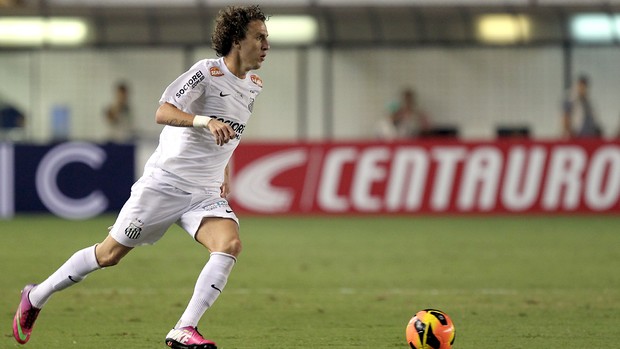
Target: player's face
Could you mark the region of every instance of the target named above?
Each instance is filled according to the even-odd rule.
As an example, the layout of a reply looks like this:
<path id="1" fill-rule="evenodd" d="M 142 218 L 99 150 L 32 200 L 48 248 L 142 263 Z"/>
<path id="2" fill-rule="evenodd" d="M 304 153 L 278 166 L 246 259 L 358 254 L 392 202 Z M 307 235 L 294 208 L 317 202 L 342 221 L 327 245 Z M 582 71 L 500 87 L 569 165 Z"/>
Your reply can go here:
<path id="1" fill-rule="evenodd" d="M 239 44 L 241 61 L 242 59 L 242 64 L 251 70 L 259 69 L 264 61 L 270 46 L 267 38 L 268 34 L 266 26 L 264 22 L 259 20 L 254 20 L 248 24 L 246 36 Z"/>

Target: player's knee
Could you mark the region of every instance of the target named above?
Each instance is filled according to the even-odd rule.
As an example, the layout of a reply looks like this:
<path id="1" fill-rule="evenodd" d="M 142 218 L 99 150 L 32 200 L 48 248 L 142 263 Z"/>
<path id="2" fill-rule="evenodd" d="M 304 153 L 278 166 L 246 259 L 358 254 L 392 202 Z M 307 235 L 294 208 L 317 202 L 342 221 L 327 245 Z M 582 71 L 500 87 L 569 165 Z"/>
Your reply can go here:
<path id="1" fill-rule="evenodd" d="M 239 238 L 235 238 L 228 241 L 224 244 L 223 244 L 218 252 L 222 252 L 238 257 L 242 250 L 242 244 L 240 239 Z"/>
<path id="2" fill-rule="evenodd" d="M 242 244 L 240 239 L 235 239 L 231 241 L 228 247 L 229 252 L 228 253 L 236 257 L 240 255 L 243 248 Z"/>

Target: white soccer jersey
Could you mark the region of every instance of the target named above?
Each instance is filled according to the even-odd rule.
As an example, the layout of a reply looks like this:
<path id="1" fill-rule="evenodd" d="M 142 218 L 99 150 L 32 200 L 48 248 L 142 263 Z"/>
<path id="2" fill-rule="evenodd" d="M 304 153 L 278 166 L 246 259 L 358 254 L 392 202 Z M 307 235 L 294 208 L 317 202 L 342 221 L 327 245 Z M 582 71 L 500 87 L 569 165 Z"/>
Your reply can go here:
<path id="1" fill-rule="evenodd" d="M 262 80 L 255 74 L 249 71 L 245 79 L 241 79 L 232 74 L 225 65 L 223 58 L 201 60 L 180 76 L 167 87 L 160 100 L 160 104 L 167 102 L 190 114 L 208 116 L 229 124 L 236 133 L 236 137 L 222 146 L 217 145 L 215 138 L 207 128 L 200 128 L 165 126 L 161 133 L 158 147 L 145 166 L 145 174 L 160 176 L 166 181 L 184 190 L 190 191 L 197 187 L 220 187 L 224 177 L 224 169 L 238 144 L 251 115 L 255 99 L 262 89 Z"/>

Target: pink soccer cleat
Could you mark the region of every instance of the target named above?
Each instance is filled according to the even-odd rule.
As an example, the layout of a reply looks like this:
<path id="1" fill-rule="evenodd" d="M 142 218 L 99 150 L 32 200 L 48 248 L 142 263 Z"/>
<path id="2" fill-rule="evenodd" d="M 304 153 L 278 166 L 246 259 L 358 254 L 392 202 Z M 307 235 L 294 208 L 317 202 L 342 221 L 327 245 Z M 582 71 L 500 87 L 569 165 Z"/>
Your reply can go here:
<path id="1" fill-rule="evenodd" d="M 198 332 L 197 328 L 188 326 L 177 329 L 173 329 L 167 334 L 165 342 L 168 347 L 175 349 L 217 349 L 216 343 L 206 339 Z"/>
<path id="2" fill-rule="evenodd" d="M 23 344 L 27 343 L 30 338 L 34 323 L 38 316 L 40 309 L 34 307 L 29 300 L 29 292 L 37 285 L 31 284 L 25 286 L 21 293 L 21 299 L 13 321 L 13 334 L 18 343 Z"/>

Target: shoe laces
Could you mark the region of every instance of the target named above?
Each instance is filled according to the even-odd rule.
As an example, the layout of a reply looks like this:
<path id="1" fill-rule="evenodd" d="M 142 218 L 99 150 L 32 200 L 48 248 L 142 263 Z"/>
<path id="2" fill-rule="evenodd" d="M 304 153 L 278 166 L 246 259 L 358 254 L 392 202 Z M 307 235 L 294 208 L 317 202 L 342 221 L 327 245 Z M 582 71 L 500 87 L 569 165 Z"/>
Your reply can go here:
<path id="1" fill-rule="evenodd" d="M 37 317 L 40 310 L 33 307 L 31 307 L 25 314 L 24 324 L 23 327 L 28 329 L 32 327 Z"/>

